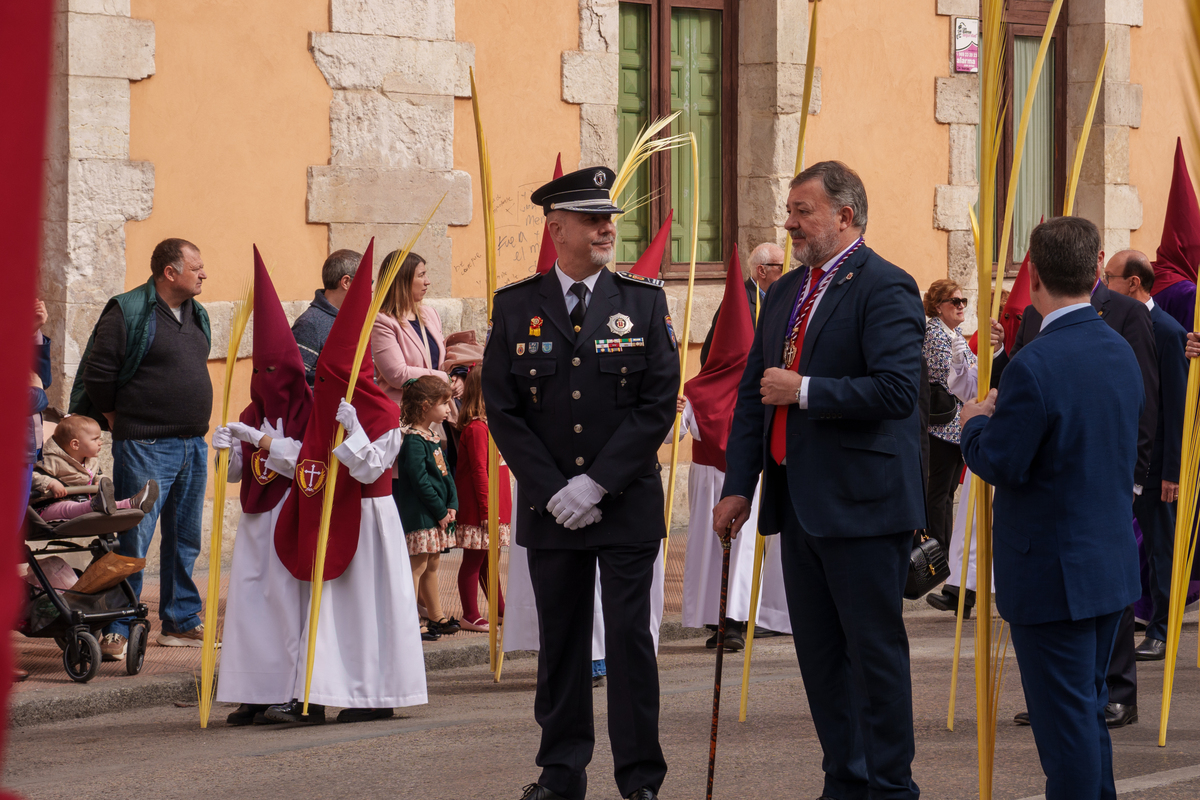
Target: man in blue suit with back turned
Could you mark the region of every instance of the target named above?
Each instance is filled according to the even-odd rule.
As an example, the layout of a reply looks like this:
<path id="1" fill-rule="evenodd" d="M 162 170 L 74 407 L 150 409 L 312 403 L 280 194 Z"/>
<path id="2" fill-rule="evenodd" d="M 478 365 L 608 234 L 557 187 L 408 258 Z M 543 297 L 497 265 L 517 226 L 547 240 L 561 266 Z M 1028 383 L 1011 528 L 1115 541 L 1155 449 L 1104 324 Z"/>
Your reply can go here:
<path id="1" fill-rule="evenodd" d="M 721 500 L 714 510 L 714 528 L 720 535 L 737 534 L 750 515 L 750 498 L 762 472 L 762 496 L 758 526 L 763 535 L 779 534 L 785 587 L 798 658 L 813 719 L 824 753 L 824 797 L 833 800 L 915 800 L 920 795 L 911 773 L 914 748 L 909 651 L 901 608 L 914 532 L 925 527 L 925 496 L 919 444 L 926 434 L 917 417 L 925 318 L 916 284 L 909 275 L 864 246 L 868 201 L 860 177 L 840 162 L 820 162 L 791 181 L 786 227 L 793 237 L 794 260 L 807 266 L 784 275 L 768 293 L 743 376 L 727 448 L 727 472 Z"/>
<path id="2" fill-rule="evenodd" d="M 1035 227 L 1030 240 L 1030 282 L 1032 305 L 1044 317 L 1039 335 L 1015 356 L 1005 370 L 999 387 L 981 403 L 968 403 L 962 411 L 962 448 L 968 468 L 994 487 L 994 575 L 998 610 L 1010 627 L 1040 761 L 1047 777 L 1046 800 L 1110 800 L 1116 796 L 1105 708 L 1108 697 L 1106 675 L 1123 610 L 1140 595 L 1137 550 L 1129 518 L 1134 489 L 1139 420 L 1146 396 L 1137 359 L 1128 343 L 1104 322 L 1089 302 L 1100 249 L 1100 233 L 1089 220 L 1062 216 Z"/>

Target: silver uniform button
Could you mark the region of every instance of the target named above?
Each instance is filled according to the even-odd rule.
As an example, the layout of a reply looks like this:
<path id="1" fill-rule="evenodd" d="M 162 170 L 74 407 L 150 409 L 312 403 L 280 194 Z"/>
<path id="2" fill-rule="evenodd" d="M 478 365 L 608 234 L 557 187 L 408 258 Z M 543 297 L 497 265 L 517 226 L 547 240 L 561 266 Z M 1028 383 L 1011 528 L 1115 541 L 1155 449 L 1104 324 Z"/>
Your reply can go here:
<path id="1" fill-rule="evenodd" d="M 537 370 L 535 369 L 530 369 L 529 373 L 531 377 L 532 376 L 536 376 L 537 374 Z"/>
<path id="2" fill-rule="evenodd" d="M 572 360 L 572 365 L 575 366 L 579 366 L 581 362 L 580 358 L 576 357 L 575 356 Z"/>
<path id="3" fill-rule="evenodd" d="M 572 398 L 577 400 L 580 399 L 581 395 L 580 391 L 576 390 L 572 392 Z"/>
<path id="4" fill-rule="evenodd" d="M 574 432 L 579 433 L 583 432 L 582 431 L 583 427 L 581 424 L 577 424 L 575 425 L 574 426 Z"/>
<path id="5" fill-rule="evenodd" d="M 575 460 L 576 465 L 581 466 L 584 464 L 584 458 L 582 457 L 577 457 Z"/>

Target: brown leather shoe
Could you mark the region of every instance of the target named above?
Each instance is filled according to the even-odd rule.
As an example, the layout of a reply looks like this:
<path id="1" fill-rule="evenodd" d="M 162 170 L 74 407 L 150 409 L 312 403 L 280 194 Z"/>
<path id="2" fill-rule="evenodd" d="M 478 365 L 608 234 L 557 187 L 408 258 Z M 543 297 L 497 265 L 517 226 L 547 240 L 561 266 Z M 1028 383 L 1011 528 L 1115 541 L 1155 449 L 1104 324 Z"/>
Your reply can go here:
<path id="1" fill-rule="evenodd" d="M 181 647 L 201 647 L 203 643 L 204 632 L 203 623 L 186 632 L 171 632 L 161 631 L 156 638 L 156 644 L 160 646 Z"/>

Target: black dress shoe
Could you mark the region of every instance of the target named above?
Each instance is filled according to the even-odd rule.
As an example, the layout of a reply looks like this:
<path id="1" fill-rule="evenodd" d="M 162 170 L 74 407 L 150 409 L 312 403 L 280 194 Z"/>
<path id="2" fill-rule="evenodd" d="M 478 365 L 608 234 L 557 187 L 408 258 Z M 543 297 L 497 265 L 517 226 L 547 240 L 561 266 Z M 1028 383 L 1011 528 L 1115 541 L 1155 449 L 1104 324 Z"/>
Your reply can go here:
<path id="1" fill-rule="evenodd" d="M 325 723 L 325 709 L 323 705 L 309 703 L 309 714 L 303 714 L 303 702 L 295 699 L 288 703 L 271 706 L 264 712 L 265 718 L 276 723 L 295 723 L 313 725 Z"/>
<path id="2" fill-rule="evenodd" d="M 657 800 L 657 796 L 654 791 L 646 787 L 644 787 L 639 789 L 627 796 L 626 800 Z"/>
<path id="3" fill-rule="evenodd" d="M 523 788 L 523 793 L 519 800 L 566 800 L 562 796 L 555 793 L 547 788 L 534 783 L 528 785 Z"/>
<path id="4" fill-rule="evenodd" d="M 266 710 L 269 706 L 265 705 L 249 704 L 243 703 L 234 711 L 227 716 L 227 724 L 231 726 L 243 726 L 252 724 L 256 715 Z"/>
<path id="5" fill-rule="evenodd" d="M 1149 637 L 1145 637 L 1141 643 L 1136 647 L 1134 652 L 1136 661 L 1158 661 L 1165 660 L 1166 650 L 1166 642 Z"/>
<path id="6" fill-rule="evenodd" d="M 947 587 L 940 593 L 931 593 L 926 595 L 926 602 L 936 609 L 957 614 L 959 595 L 957 587 Z M 968 590 L 964 602 L 964 619 L 970 619 L 975 599 L 974 591 Z"/>
<path id="7" fill-rule="evenodd" d="M 337 723 L 351 723 L 377 720 L 390 718 L 394 716 L 394 708 L 346 708 L 339 713 L 337 719 Z"/>
<path id="8" fill-rule="evenodd" d="M 1109 703 L 1105 708 L 1105 716 L 1107 727 L 1113 729 L 1136 723 L 1138 722 L 1138 713 L 1136 705 L 1129 705 L 1114 703 Z"/>
<path id="9" fill-rule="evenodd" d="M 1031 725 L 1028 710 L 1017 713 L 1014 717 L 1014 724 L 1021 726 L 1027 726 Z"/>

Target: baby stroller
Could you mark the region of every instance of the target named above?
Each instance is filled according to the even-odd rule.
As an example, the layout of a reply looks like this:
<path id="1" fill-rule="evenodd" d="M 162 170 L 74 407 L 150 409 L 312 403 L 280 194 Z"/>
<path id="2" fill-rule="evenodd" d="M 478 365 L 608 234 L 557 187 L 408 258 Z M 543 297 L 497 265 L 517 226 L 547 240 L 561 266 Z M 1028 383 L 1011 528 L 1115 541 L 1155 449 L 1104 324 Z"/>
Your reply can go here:
<path id="1" fill-rule="evenodd" d="M 46 522 L 30 505 L 27 511 L 24 535 L 27 565 L 37 585 L 30 584 L 28 612 L 18 626 L 20 633 L 31 638 L 53 638 L 63 652 L 64 669 L 72 680 L 85 684 L 98 673 L 102 659 L 97 635 L 107 623 L 131 617 L 125 668 L 129 675 L 137 675 L 143 665 L 149 630 L 148 607 L 139 602 L 126 577 L 108 588 L 92 593 L 55 588 L 36 556 L 88 552 L 92 554 L 91 566 L 114 550 L 118 534 L 136 526 L 144 516 L 140 509 L 118 510 L 110 515 L 92 511 L 70 520 Z M 97 486 L 68 487 L 68 495 L 95 494 Z M 68 539 L 93 539 L 87 546 Z M 41 543 L 41 549 L 34 551 L 28 543 Z M 74 570 L 81 578 L 85 573 Z"/>

